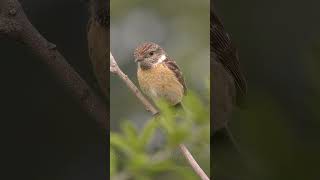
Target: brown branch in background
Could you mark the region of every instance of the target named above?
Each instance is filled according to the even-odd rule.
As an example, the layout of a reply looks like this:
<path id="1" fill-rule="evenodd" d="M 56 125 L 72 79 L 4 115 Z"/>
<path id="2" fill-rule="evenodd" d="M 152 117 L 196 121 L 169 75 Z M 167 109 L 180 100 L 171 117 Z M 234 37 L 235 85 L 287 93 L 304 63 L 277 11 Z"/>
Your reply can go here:
<path id="1" fill-rule="evenodd" d="M 159 112 L 144 96 L 141 92 L 132 82 L 128 77 L 127 75 L 123 73 L 123 72 L 118 65 L 111 52 L 110 53 L 110 72 L 111 72 L 119 76 L 124 82 L 128 87 L 135 95 L 141 102 L 145 107 L 146 110 L 152 113 L 153 116 L 159 113 Z M 201 168 L 193 157 L 185 145 L 181 144 L 180 143 L 179 148 L 180 150 L 189 163 L 193 169 L 199 176 L 202 180 L 209 180 L 208 176 L 205 173 Z"/>
<path id="2" fill-rule="evenodd" d="M 60 54 L 55 45 L 47 41 L 30 22 L 26 16 L 20 4 L 17 0 L 0 0 L 0 36 L 8 37 L 18 42 L 25 44 L 42 62 L 48 66 L 51 71 L 58 80 L 69 92 L 77 101 L 82 108 L 94 119 L 95 119 L 100 126 L 104 128 L 108 128 L 108 114 L 106 104 L 92 90 L 74 69 L 68 63 L 64 57 Z"/>

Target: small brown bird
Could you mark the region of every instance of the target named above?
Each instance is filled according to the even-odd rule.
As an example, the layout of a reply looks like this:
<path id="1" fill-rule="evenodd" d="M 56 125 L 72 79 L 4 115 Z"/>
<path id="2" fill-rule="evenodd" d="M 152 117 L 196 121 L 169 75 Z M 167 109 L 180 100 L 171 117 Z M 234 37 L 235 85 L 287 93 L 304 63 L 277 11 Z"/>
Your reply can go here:
<path id="1" fill-rule="evenodd" d="M 163 99 L 173 106 L 181 106 L 181 102 L 183 97 L 186 93 L 187 89 L 182 73 L 179 68 L 175 61 L 170 58 L 164 50 L 159 45 L 152 42 L 146 42 L 141 44 L 135 49 L 134 53 L 135 61 L 138 65 L 137 71 L 137 75 L 140 87 L 145 94 L 154 100 Z"/>

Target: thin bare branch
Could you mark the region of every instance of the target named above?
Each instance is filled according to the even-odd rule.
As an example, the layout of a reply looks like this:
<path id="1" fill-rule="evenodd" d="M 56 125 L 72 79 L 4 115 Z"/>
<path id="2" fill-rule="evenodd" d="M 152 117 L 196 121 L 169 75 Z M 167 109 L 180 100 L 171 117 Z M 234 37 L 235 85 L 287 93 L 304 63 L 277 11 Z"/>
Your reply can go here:
<path id="1" fill-rule="evenodd" d="M 152 115 L 156 115 L 158 112 L 158 110 L 148 101 L 141 92 L 127 76 L 127 75 L 123 73 L 123 72 L 119 67 L 116 61 L 110 51 L 110 72 L 111 72 L 118 75 L 124 82 L 127 86 L 136 96 L 142 103 L 145 107 L 146 110 L 152 113 Z"/>
<path id="2" fill-rule="evenodd" d="M 188 150 L 186 146 L 182 144 L 180 144 L 179 147 L 180 150 L 188 161 L 189 163 L 197 174 L 199 175 L 202 180 L 209 180 L 208 176 L 205 173 L 198 164 L 191 154 Z"/>
<path id="3" fill-rule="evenodd" d="M 124 82 L 128 87 L 135 95 L 141 102 L 145 107 L 146 110 L 150 112 L 154 115 L 158 114 L 159 112 L 144 96 L 141 92 L 132 82 L 128 77 L 120 68 L 117 63 L 111 52 L 110 53 L 110 72 L 111 72 L 119 76 Z M 195 172 L 197 173 L 202 180 L 209 180 L 208 176 L 205 173 L 201 168 L 193 157 L 185 145 L 181 144 L 180 143 L 179 148 L 183 155 L 186 159 Z"/>

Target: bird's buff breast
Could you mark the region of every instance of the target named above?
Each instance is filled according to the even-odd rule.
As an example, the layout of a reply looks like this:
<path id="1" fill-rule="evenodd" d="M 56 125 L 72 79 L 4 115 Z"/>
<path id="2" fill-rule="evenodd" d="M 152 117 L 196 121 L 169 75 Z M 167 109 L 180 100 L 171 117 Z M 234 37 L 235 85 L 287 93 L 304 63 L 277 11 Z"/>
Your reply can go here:
<path id="1" fill-rule="evenodd" d="M 137 73 L 139 84 L 143 92 L 150 97 L 155 100 L 159 99 L 163 99 L 167 101 L 171 104 L 174 105 L 180 102 L 181 102 L 183 95 L 183 87 L 177 79 L 174 73 L 168 68 L 163 64 L 161 63 L 147 70 L 143 70 L 139 68 Z"/>

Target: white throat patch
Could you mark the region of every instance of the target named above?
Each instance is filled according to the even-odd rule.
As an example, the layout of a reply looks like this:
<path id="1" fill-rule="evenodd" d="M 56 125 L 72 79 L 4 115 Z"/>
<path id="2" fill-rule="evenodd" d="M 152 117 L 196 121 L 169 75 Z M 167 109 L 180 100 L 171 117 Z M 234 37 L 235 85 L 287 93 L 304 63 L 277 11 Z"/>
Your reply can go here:
<path id="1" fill-rule="evenodd" d="M 155 65 L 162 63 L 166 58 L 166 55 L 164 54 L 162 55 L 161 56 L 158 60 L 156 64 L 155 62 Z"/>

